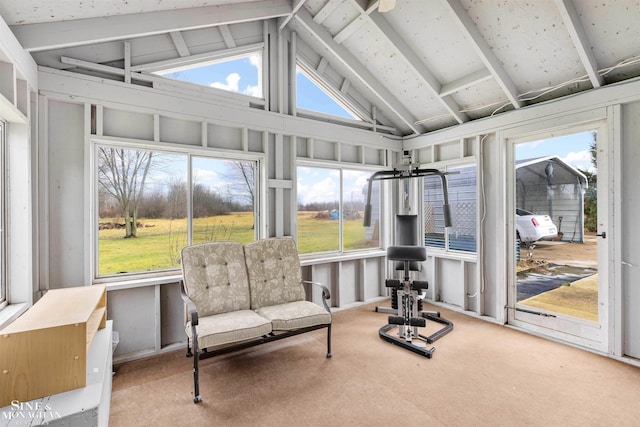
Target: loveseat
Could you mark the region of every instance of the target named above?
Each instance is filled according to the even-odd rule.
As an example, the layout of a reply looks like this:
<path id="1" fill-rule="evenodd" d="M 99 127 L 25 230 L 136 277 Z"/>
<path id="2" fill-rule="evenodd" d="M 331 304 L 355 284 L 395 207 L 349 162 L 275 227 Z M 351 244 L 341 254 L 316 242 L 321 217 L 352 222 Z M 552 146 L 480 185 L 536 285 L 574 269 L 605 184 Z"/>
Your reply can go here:
<path id="1" fill-rule="evenodd" d="M 194 403 L 200 403 L 198 361 L 205 358 L 238 350 L 322 328 L 327 328 L 327 358 L 331 357 L 331 311 L 326 301 L 330 299 L 329 290 L 321 284 L 303 281 L 297 249 L 294 240 L 290 237 L 263 239 L 243 245 L 237 242 L 212 242 L 187 246 L 181 250 L 182 276 L 181 291 L 186 310 L 187 356 L 194 356 Z M 323 307 L 306 299 L 305 283 L 321 287 Z"/>

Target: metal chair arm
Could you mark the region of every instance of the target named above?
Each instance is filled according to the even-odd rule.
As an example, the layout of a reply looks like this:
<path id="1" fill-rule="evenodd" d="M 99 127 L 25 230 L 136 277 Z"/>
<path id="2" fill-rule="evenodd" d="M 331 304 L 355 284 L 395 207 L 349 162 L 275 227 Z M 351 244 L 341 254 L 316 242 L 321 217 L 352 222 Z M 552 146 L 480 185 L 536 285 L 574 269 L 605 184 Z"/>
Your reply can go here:
<path id="1" fill-rule="evenodd" d="M 185 305 L 186 305 L 187 311 L 189 315 L 189 319 L 191 320 L 191 325 L 194 326 L 198 325 L 198 315 L 196 306 L 186 293 L 186 289 L 183 280 L 180 280 L 180 286 L 181 296 Z"/>
<path id="2" fill-rule="evenodd" d="M 330 299 L 331 295 L 329 289 L 324 285 L 318 282 L 315 282 L 306 280 L 302 280 L 302 283 L 305 283 L 317 286 L 321 288 L 323 300 L 322 301 L 323 304 L 325 309 L 329 312 L 331 312 L 330 308 L 327 304 L 326 301 Z"/>

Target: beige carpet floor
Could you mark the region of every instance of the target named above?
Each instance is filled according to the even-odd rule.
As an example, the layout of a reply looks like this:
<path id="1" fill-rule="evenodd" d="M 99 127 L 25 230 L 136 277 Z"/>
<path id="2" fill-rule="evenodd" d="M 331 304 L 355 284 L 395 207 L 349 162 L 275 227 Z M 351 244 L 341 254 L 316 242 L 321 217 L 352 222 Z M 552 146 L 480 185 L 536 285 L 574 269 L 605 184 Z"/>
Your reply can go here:
<path id="1" fill-rule="evenodd" d="M 379 339 L 378 330 L 386 321 L 386 314 L 373 312 L 373 304 L 334 313 L 333 358 L 325 358 L 326 331 L 321 330 L 200 362 L 202 404 L 193 404 L 192 360 L 179 351 L 116 366 L 111 403 L 110 426 L 327 426 L 640 426 L 640 368 L 591 353 L 457 313 L 441 309 L 443 317 L 455 322 L 454 331 L 434 343 L 436 350 L 431 360 Z"/>

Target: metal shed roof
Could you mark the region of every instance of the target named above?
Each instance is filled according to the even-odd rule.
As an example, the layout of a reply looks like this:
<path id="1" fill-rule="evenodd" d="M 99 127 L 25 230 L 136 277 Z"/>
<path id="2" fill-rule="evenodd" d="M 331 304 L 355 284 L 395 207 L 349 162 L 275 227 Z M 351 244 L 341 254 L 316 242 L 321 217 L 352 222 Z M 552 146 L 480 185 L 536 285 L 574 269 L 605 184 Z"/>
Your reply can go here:
<path id="1" fill-rule="evenodd" d="M 516 173 L 519 178 L 525 180 L 541 180 L 546 182 L 548 179 L 550 184 L 574 184 L 579 183 L 583 190 L 588 189 L 588 181 L 585 175 L 577 169 L 562 160 L 557 155 L 554 155 L 530 159 L 517 160 L 515 164 Z"/>

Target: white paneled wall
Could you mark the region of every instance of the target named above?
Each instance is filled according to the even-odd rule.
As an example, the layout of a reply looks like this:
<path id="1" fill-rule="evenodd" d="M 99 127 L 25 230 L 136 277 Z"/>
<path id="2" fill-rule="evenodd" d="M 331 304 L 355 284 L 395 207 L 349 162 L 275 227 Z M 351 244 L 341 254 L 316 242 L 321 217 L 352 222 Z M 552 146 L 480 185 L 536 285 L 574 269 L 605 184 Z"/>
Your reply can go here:
<path id="1" fill-rule="evenodd" d="M 94 256 L 93 223 L 91 211 L 90 188 L 94 180 L 89 167 L 92 141 L 175 150 L 189 150 L 220 155 L 253 156 L 262 159 L 266 188 L 259 234 L 263 237 L 293 234 L 296 203 L 294 186 L 296 158 L 319 160 L 323 162 L 385 167 L 386 148 L 370 132 L 314 122 L 307 119 L 288 117 L 260 110 L 246 109 L 242 114 L 209 101 L 205 110 L 200 98 L 187 99 L 183 93 L 178 107 L 172 90 L 147 88 L 85 76 L 80 78 L 69 73 L 41 69 L 41 101 L 48 120 L 46 124 L 47 144 L 42 146 L 40 154 L 48 180 L 42 199 L 49 212 L 47 226 L 48 246 L 41 248 L 41 265 L 46 268 L 50 288 L 82 285 L 94 282 L 91 265 Z M 184 344 L 184 316 L 175 271 L 173 276 L 148 280 L 108 280 L 108 314 L 120 336 L 114 359 L 121 361 L 174 349 Z M 305 260 L 305 278 L 325 284 L 332 292 L 331 306 L 342 308 L 385 296 L 380 284 L 384 279 L 384 252 L 379 250 L 369 255 Z M 302 134 L 291 133 L 291 128 L 306 129 Z M 314 293 L 312 299 L 320 304 L 320 294 Z M 252 114 L 268 119 L 250 120 Z M 286 119 L 300 124 L 287 126 Z M 304 146 L 302 157 L 296 150 Z M 367 140 L 374 145 L 363 148 Z"/>

